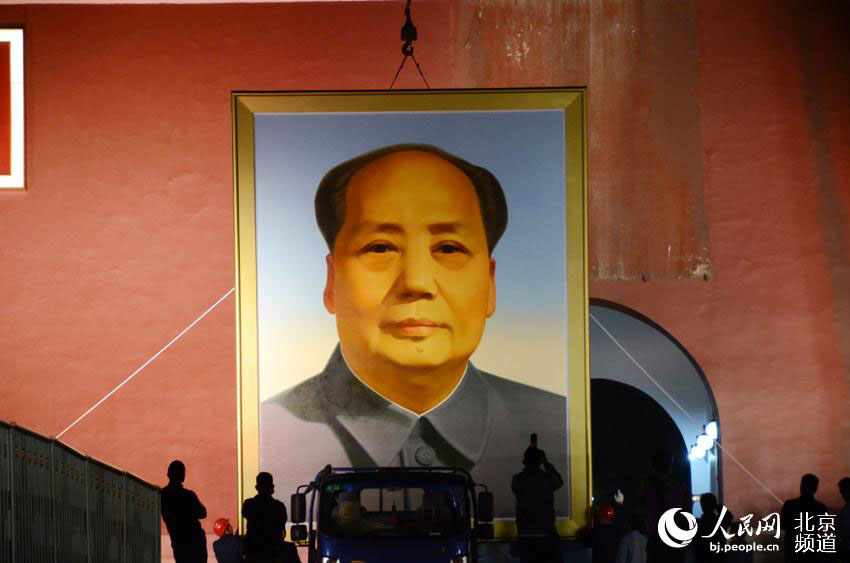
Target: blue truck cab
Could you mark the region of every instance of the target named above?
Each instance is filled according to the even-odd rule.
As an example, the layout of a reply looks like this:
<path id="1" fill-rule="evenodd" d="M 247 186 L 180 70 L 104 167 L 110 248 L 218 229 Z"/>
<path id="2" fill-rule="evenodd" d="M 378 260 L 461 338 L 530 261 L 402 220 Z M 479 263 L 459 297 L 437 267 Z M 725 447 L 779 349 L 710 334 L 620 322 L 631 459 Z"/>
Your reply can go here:
<path id="1" fill-rule="evenodd" d="M 459 468 L 333 468 L 327 467 L 309 484 L 300 486 L 292 497 L 291 508 L 292 522 L 291 537 L 298 545 L 307 545 L 310 563 L 395 563 L 402 561 L 413 563 L 467 563 L 478 561 L 478 542 L 492 538 L 493 498 L 486 488 L 476 496 L 476 485 L 467 471 Z M 309 515 L 306 509 L 309 495 Z"/>

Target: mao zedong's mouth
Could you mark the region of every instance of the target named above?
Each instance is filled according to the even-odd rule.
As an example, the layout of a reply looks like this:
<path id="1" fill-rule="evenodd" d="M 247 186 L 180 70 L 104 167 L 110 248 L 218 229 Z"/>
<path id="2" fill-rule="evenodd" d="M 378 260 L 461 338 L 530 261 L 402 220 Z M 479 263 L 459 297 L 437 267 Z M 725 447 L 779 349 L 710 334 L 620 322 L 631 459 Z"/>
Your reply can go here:
<path id="1" fill-rule="evenodd" d="M 423 318 L 407 318 L 399 321 L 388 321 L 381 323 L 381 329 L 394 335 L 400 337 L 426 337 L 441 329 L 448 328 L 447 325 Z"/>

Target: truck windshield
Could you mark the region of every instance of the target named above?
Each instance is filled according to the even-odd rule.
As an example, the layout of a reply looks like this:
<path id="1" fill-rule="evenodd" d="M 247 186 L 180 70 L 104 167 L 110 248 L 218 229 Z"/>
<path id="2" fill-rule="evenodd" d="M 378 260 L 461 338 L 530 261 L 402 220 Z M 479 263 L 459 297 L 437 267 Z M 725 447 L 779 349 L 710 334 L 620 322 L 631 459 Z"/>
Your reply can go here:
<path id="1" fill-rule="evenodd" d="M 382 483 L 349 481 L 327 483 L 323 488 L 320 504 L 320 528 L 323 532 L 340 537 L 369 537 L 421 535 L 436 536 L 456 534 L 465 531 L 469 525 L 468 499 L 463 481 L 455 479 L 443 480 L 427 480 L 395 486 L 386 486 Z"/>

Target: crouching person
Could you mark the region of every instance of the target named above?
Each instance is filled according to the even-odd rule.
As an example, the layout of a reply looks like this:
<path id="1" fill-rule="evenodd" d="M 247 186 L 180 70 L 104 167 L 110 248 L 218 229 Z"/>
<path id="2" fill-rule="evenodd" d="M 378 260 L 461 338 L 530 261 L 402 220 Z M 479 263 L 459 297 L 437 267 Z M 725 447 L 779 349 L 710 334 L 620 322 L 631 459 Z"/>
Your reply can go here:
<path id="1" fill-rule="evenodd" d="M 242 538 L 234 534 L 233 529 L 228 519 L 224 518 L 218 518 L 213 527 L 213 531 L 220 538 L 213 542 L 213 548 L 216 559 L 218 563 L 242 563 Z"/>

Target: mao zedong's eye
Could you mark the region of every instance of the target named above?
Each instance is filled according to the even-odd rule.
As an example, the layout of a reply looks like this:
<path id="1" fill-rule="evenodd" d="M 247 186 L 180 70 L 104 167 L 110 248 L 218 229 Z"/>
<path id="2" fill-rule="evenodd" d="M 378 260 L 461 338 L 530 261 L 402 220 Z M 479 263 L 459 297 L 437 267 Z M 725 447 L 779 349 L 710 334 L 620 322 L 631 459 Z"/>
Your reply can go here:
<path id="1" fill-rule="evenodd" d="M 397 250 L 395 246 L 387 242 L 376 242 L 366 245 L 361 252 L 365 253 L 384 254 Z"/>
<path id="2" fill-rule="evenodd" d="M 436 244 L 432 247 L 432 254 L 435 261 L 450 269 L 460 269 L 472 259 L 472 252 L 464 245 L 456 241 L 444 241 Z"/>
<path id="3" fill-rule="evenodd" d="M 381 270 L 389 267 L 394 264 L 399 255 L 400 249 L 389 241 L 381 240 L 369 242 L 362 247 L 358 252 L 358 256 L 362 264 L 367 268 L 373 270 Z"/>
<path id="4" fill-rule="evenodd" d="M 443 254 L 450 254 L 461 253 L 468 254 L 470 253 L 464 246 L 459 243 L 455 242 L 442 242 L 435 246 L 433 250 L 434 253 Z"/>

